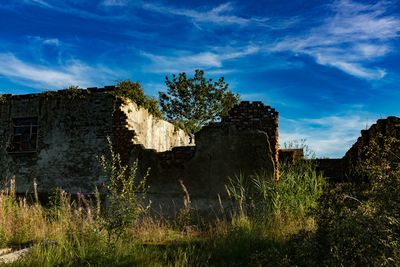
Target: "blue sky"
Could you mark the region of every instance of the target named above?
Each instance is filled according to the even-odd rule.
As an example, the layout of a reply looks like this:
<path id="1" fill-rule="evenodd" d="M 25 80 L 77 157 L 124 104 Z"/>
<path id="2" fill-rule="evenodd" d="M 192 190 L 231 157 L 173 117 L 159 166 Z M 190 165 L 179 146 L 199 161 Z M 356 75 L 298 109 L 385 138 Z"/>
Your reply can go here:
<path id="1" fill-rule="evenodd" d="M 216 79 L 223 75 L 233 91 L 241 94 L 243 100 L 260 100 L 280 111 L 280 143 L 306 138 L 311 148 L 321 157 L 341 157 L 357 138 L 361 129 L 365 129 L 378 119 L 393 115 L 400 116 L 400 1 L 354 1 L 346 0 L 324 1 L 261 1 L 161 1 L 101 0 L 97 1 L 59 0 L 0 0 L 0 93 L 22 94 L 62 88 L 72 85 L 83 87 L 111 85 L 120 80 L 130 79 L 141 82 L 147 94 L 156 96 L 158 91 L 165 90 L 164 80 L 166 75 L 182 72 L 193 73 L 196 68 L 205 69 L 206 76 Z"/>

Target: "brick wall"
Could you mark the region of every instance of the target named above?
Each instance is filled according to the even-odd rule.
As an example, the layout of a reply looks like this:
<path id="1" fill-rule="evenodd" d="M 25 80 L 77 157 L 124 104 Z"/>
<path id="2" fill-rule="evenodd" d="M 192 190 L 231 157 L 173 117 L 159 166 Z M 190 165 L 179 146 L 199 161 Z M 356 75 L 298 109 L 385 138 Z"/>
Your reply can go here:
<path id="1" fill-rule="evenodd" d="M 278 152 L 279 148 L 278 139 L 278 112 L 273 108 L 269 106 L 264 105 L 262 102 L 258 101 L 251 102 L 247 101 L 242 101 L 241 103 L 230 110 L 228 116 L 222 119 L 222 123 L 227 123 L 235 125 L 239 130 L 247 129 L 260 130 L 266 132 L 268 135 L 273 155 L 276 163 L 278 162 Z"/>
<path id="2" fill-rule="evenodd" d="M 367 130 L 362 130 L 361 135 L 357 140 L 355 144 L 348 150 L 343 158 L 346 162 L 347 165 L 351 165 L 356 163 L 356 162 L 360 157 L 362 153 L 364 147 L 368 146 L 373 138 L 379 144 L 383 144 L 384 138 L 391 137 L 395 138 L 400 139 L 400 118 L 398 117 L 391 116 L 384 119 L 380 119 Z"/>
<path id="3" fill-rule="evenodd" d="M 167 168 L 177 168 L 182 169 L 187 162 L 192 159 L 195 154 L 196 148 L 195 146 L 185 146 L 181 147 L 175 147 L 171 149 L 173 150 L 158 153 L 158 159 L 162 168 L 166 169 Z"/>
<path id="4" fill-rule="evenodd" d="M 294 149 L 279 149 L 279 161 L 282 162 L 291 162 L 295 160 L 304 159 L 304 153 L 303 148 L 296 148 Z"/>
<path id="5" fill-rule="evenodd" d="M 278 113 L 275 109 L 265 105 L 259 101 L 250 102 L 248 101 L 243 101 L 231 109 L 228 114 L 228 115 L 222 118 L 221 122 L 217 122 L 211 123 L 204 127 L 195 136 L 196 146 L 201 145 L 208 142 L 205 140 L 209 138 L 208 133 L 210 129 L 219 129 L 233 127 L 238 131 L 255 130 L 266 132 L 268 136 L 275 165 L 277 167 L 278 159 Z M 191 159 L 192 159 L 195 154 L 196 150 L 195 146 L 178 146 L 169 151 L 157 154 L 161 165 L 164 168 L 170 168 L 174 166 L 180 166 L 180 168 Z M 266 154 L 270 153 L 266 150 Z"/>

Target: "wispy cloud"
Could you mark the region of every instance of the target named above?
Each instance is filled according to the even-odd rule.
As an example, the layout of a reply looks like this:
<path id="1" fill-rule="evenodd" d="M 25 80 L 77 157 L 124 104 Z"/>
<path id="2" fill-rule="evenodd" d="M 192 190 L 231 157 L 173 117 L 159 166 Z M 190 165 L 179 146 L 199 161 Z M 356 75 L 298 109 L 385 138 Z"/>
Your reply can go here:
<path id="1" fill-rule="evenodd" d="M 357 139 L 362 129 L 369 128 L 379 117 L 373 114 L 368 114 L 360 111 L 358 114 L 341 114 L 309 119 L 310 118 L 301 118 L 296 120 L 285 118 L 280 118 L 280 127 L 279 140 L 281 145 L 294 140 L 306 139 L 308 144 L 312 150 L 316 153 L 318 157 L 342 157 L 345 153 Z"/>
<path id="2" fill-rule="evenodd" d="M 153 54 L 146 52 L 142 52 L 141 55 L 149 59 L 151 63 L 147 70 L 153 72 L 163 72 L 161 73 L 170 72 L 179 72 L 187 70 L 191 70 L 200 68 L 207 69 L 215 72 L 222 71 L 223 61 L 232 60 L 257 53 L 259 51 L 259 47 L 251 45 L 243 48 L 214 48 L 214 51 L 208 52 L 193 53 L 186 51 L 178 51 L 171 55 L 166 56 Z"/>
<path id="3" fill-rule="evenodd" d="M 25 0 L 22 2 L 27 3 L 36 4 L 47 7 L 51 7 L 53 6 L 46 1 L 44 0 Z"/>
<path id="4" fill-rule="evenodd" d="M 68 42 L 62 41 L 58 38 L 51 37 L 33 36 L 26 36 L 26 43 L 20 45 L 23 54 L 28 54 L 32 61 L 38 62 L 49 65 L 50 63 L 63 64 L 66 60 L 69 51 L 73 45 Z M 8 44 L 8 49 L 3 50 L 11 52 L 12 51 L 16 51 L 16 46 Z"/>
<path id="5" fill-rule="evenodd" d="M 201 10 L 201 11 L 192 9 L 176 8 L 175 7 L 158 4 L 149 3 L 145 2 L 142 6 L 144 9 L 164 14 L 170 15 L 174 15 L 186 17 L 190 19 L 195 23 L 211 23 L 221 25 L 227 25 L 231 24 L 236 25 L 245 25 L 251 23 L 256 23 L 261 24 L 269 20 L 266 18 L 261 18 L 251 17 L 247 18 L 233 14 L 235 10 L 233 5 L 228 2 L 217 6 L 207 10 Z"/>
<path id="6" fill-rule="evenodd" d="M 110 21 L 121 20 L 125 21 L 127 20 L 131 20 L 135 17 L 123 15 L 117 15 L 114 13 L 100 13 L 96 12 L 96 5 L 89 9 L 80 8 L 78 4 L 83 4 L 78 1 L 72 1 L 72 3 L 68 1 L 60 1 L 38 0 L 24 0 L 17 5 L 27 4 L 40 7 L 52 10 L 57 12 L 75 16 L 78 17 L 100 21 Z M 114 2 L 115 4 L 120 3 L 122 4 L 122 0 L 118 1 L 118 0 L 113 1 L 111 0 L 107 2 L 111 3 Z"/>
<path id="7" fill-rule="evenodd" d="M 32 64 L 24 62 L 11 53 L 0 53 L 0 75 L 19 83 L 38 88 L 64 88 L 71 85 L 78 85 L 83 87 L 96 86 L 104 82 L 117 80 L 117 76 L 115 72 L 101 66 L 91 67 L 77 60 L 73 60 L 62 66 L 56 67 L 50 67 L 43 65 Z"/>
<path id="8" fill-rule="evenodd" d="M 102 3 L 102 5 L 107 6 L 125 6 L 129 3 L 128 2 L 127 0 L 104 0 Z"/>
<path id="9" fill-rule="evenodd" d="M 46 45 L 58 47 L 62 45 L 61 44 L 62 42 L 57 38 L 46 38 L 39 36 L 27 36 L 28 40 L 30 40 L 34 46 L 35 45 L 39 44 L 42 45 Z"/>
<path id="10" fill-rule="evenodd" d="M 42 40 L 43 44 L 48 45 L 59 46 L 60 44 L 60 43 L 59 39 L 55 38 L 50 38 Z"/>
<path id="11" fill-rule="evenodd" d="M 379 2 L 376 4 L 366 4 L 345 0 L 341 0 L 333 3 L 330 7 L 334 15 L 325 19 L 321 26 L 313 28 L 303 34 L 293 37 L 292 36 L 284 38 L 277 42 L 270 50 L 273 51 L 290 51 L 294 53 L 306 54 L 314 58 L 318 64 L 334 67 L 354 76 L 365 79 L 379 79 L 384 77 L 386 73 L 384 69 L 378 67 L 370 66 L 376 60 L 392 52 L 394 48 L 391 46 L 391 42 L 400 36 L 400 17 L 388 14 L 390 7 L 389 2 Z"/>

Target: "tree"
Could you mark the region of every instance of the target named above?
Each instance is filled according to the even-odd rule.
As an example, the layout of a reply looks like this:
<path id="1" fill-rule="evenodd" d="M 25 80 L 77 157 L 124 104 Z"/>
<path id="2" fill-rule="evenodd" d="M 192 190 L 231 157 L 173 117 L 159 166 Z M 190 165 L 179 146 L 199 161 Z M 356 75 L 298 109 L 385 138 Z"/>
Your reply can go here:
<path id="1" fill-rule="evenodd" d="M 200 130 L 202 126 L 206 125 L 207 123 L 220 120 L 222 116 L 227 115 L 229 110 L 240 101 L 239 95 L 231 92 L 228 88 L 228 84 L 225 82 L 223 76 L 214 82 L 212 79 L 205 79 L 203 70 L 196 70 L 193 78 L 187 78 L 186 72 L 181 73 L 177 76 L 174 74 L 171 81 L 167 75 L 165 82 L 168 88 L 167 93 L 159 92 L 159 98 L 161 107 L 167 119 L 174 121 L 178 126 L 182 128 L 187 132 L 192 134 Z"/>

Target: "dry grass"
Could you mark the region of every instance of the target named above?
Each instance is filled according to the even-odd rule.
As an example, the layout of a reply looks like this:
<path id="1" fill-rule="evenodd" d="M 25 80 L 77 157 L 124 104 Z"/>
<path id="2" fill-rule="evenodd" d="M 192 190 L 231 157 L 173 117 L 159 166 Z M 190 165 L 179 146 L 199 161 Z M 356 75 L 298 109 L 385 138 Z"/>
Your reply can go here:
<path id="1" fill-rule="evenodd" d="M 23 245 L 29 243 L 35 244 L 31 253 L 24 259 L 14 264 L 16 266 L 76 266 L 84 265 L 113 266 L 217 266 L 238 265 L 245 266 L 262 265 L 266 262 L 274 262 L 281 257 L 287 257 L 286 245 L 291 238 L 301 231 L 313 231 L 315 227 L 314 220 L 302 211 L 290 213 L 294 202 L 281 202 L 280 209 L 261 209 L 256 216 L 249 216 L 244 210 L 233 216 L 222 215 L 221 219 L 211 222 L 207 225 L 195 225 L 185 216 L 184 225 L 179 217 L 174 220 L 156 219 L 143 213 L 137 222 L 124 231 L 120 237 L 113 239 L 108 236 L 109 232 L 104 227 L 104 218 L 99 210 L 100 202 L 92 203 L 81 196 L 73 202 L 64 191 L 57 191 L 49 207 L 44 207 L 37 203 L 29 203 L 24 199 L 16 199 L 14 184 L 11 180 L 11 188 L 2 191 L 0 195 L 0 247 Z M 289 196 L 291 192 L 281 187 L 278 192 L 284 192 Z M 57 245 L 48 245 L 48 240 L 54 240 Z M 297 190 L 292 190 L 293 194 L 299 194 Z M 289 182 L 296 178 L 290 176 Z M 285 203 L 291 208 L 286 210 Z"/>

